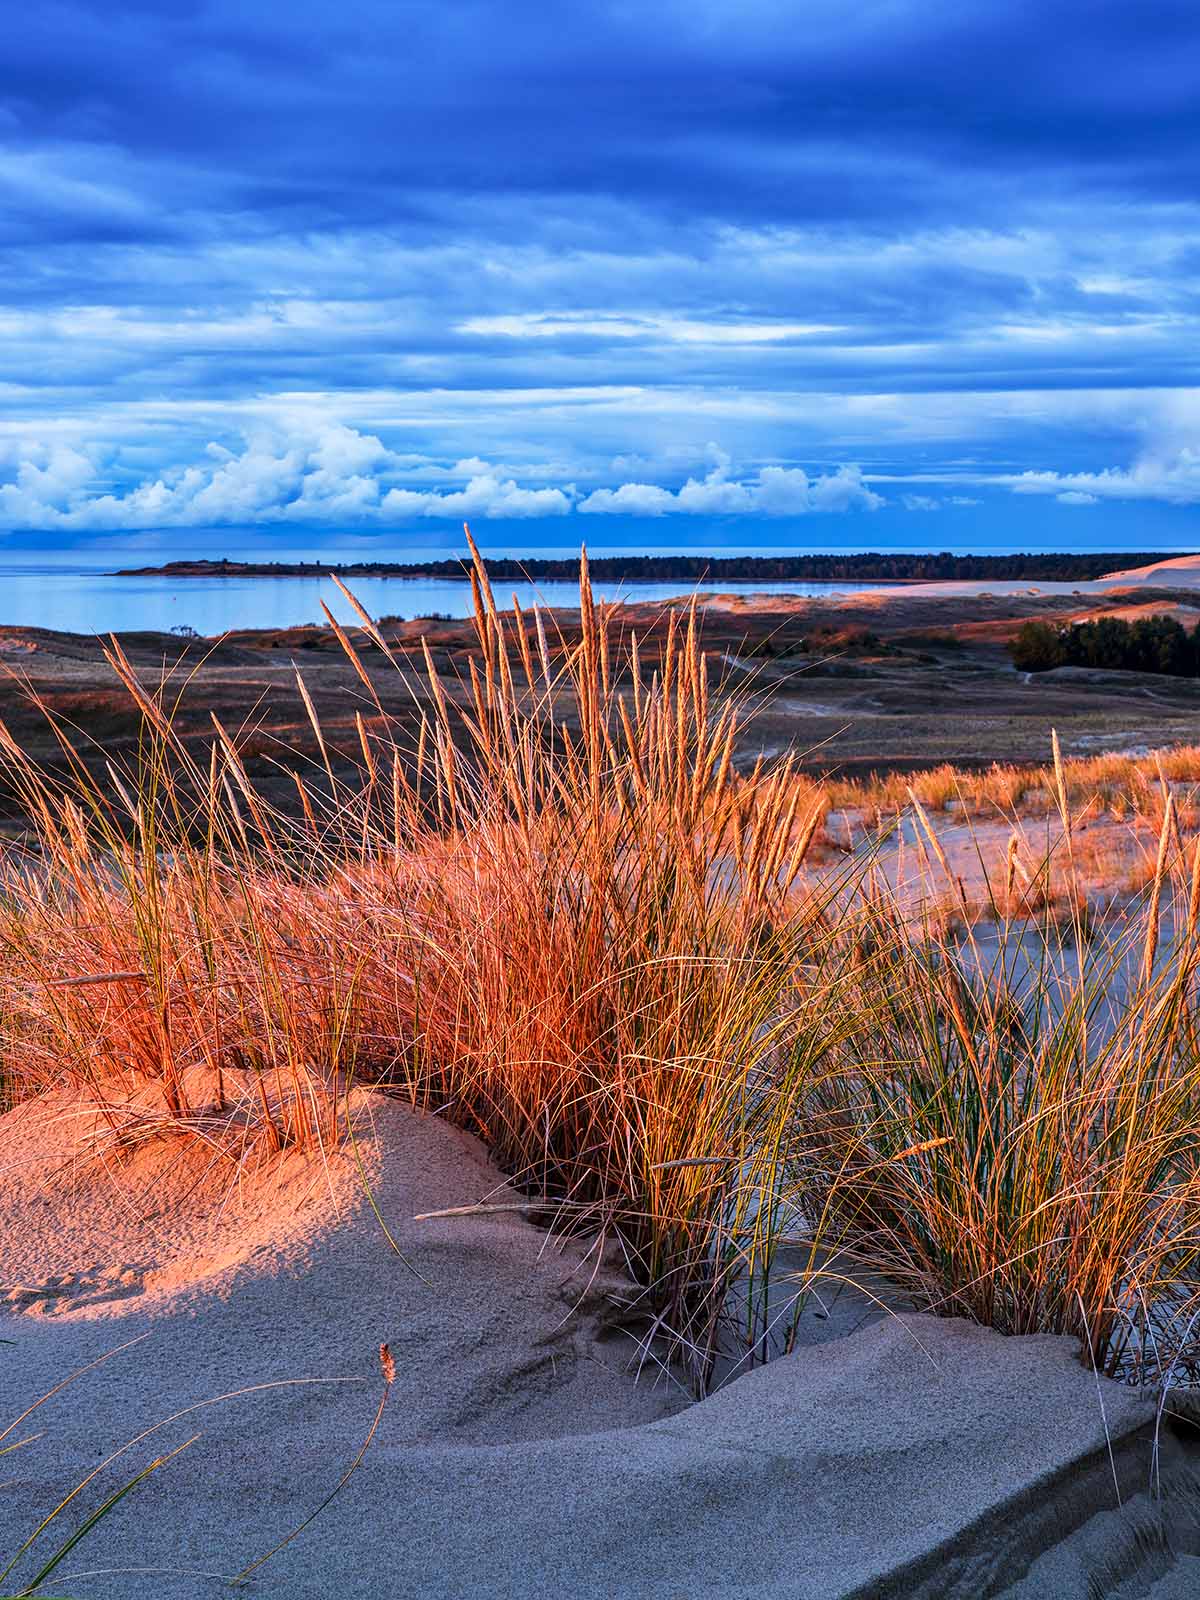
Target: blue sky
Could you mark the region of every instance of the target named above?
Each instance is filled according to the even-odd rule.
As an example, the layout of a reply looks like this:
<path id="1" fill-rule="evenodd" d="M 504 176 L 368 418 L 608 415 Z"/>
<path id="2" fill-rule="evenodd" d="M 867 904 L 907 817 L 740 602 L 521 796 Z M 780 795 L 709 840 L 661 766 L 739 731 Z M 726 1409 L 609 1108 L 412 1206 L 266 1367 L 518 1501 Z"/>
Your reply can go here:
<path id="1" fill-rule="evenodd" d="M 242 542 L 300 549 L 331 535 L 433 548 L 464 516 L 527 550 L 574 545 L 931 545 L 1200 546 L 1200 22 L 1194 4 L 896 0 L 624 0 L 620 3 L 381 0 L 147 0 L 49 4 L 27 9 L 0 56 L 0 526 L 17 546 L 99 550 L 223 528 L 256 530 Z"/>

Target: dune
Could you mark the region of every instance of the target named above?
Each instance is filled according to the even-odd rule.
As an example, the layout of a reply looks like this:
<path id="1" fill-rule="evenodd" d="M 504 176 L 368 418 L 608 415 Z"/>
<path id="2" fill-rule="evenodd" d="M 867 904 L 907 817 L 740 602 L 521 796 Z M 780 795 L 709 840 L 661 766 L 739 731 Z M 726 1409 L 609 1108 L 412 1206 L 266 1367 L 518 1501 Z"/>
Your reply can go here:
<path id="1" fill-rule="evenodd" d="M 1141 585 L 1151 585 L 1167 588 L 1200 585 L 1200 554 L 1187 554 L 1141 567 L 1122 570 L 1105 575 L 1099 582 L 1106 585 L 1116 582 Z"/>
<path id="2" fill-rule="evenodd" d="M 1000 597 L 1102 596 L 1112 593 L 1114 586 L 1137 588 L 1186 589 L 1200 586 L 1200 554 L 1184 555 L 1141 567 L 1112 572 L 1096 579 L 1046 580 L 977 578 L 872 584 L 869 588 L 820 598 L 822 610 L 848 606 L 892 611 L 898 604 L 911 606 L 931 600 L 966 599 L 988 595 Z M 702 592 L 699 597 L 704 606 L 734 612 L 803 613 L 813 608 L 813 600 L 802 596 L 768 592 L 756 593 Z M 689 597 L 681 593 L 680 603 Z"/>
<path id="3" fill-rule="evenodd" d="M 0 1426 L 73 1370 L 118 1351 L 46 1404 L 17 1432 L 41 1435 L 5 1459 L 0 1490 L 0 1550 L 7 1555 L 67 1489 L 125 1440 L 188 1407 L 106 1469 L 90 1493 L 113 1488 L 153 1456 L 200 1437 L 136 1491 L 67 1559 L 48 1592 L 84 1597 L 212 1597 L 321 1503 L 356 1454 L 381 1395 L 378 1344 L 389 1341 L 397 1372 L 377 1437 L 343 1492 L 323 1515 L 249 1580 L 247 1594 L 296 1597 L 662 1597 L 1030 1597 L 1195 1593 L 1200 1485 L 1194 1449 L 1168 1420 L 1159 1444 L 1167 1516 L 1148 1496 L 1157 1413 L 1152 1399 L 1083 1370 L 1071 1340 L 1008 1337 L 955 1320 L 892 1315 L 743 1375 L 698 1404 L 652 1362 L 638 1381 L 638 1348 L 620 1322 L 633 1290 L 614 1261 L 585 1242 L 554 1242 L 518 1209 L 414 1220 L 452 1207 L 520 1204 L 477 1140 L 388 1097 L 355 1094 L 356 1148 L 229 1161 L 215 1136 L 183 1143 L 139 1122 L 119 1147 L 95 1113 L 61 1098 L 32 1101 L 0 1119 L 6 1213 L 0 1252 Z"/>

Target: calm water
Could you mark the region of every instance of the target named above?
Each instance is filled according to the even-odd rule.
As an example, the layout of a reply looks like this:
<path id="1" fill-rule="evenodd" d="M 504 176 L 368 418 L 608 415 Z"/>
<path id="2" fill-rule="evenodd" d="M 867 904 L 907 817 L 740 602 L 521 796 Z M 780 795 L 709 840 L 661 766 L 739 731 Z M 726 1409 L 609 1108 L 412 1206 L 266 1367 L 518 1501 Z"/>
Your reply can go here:
<path id="1" fill-rule="evenodd" d="M 311 578 L 118 578 L 97 569 L 0 566 L 0 625 L 21 625 L 84 633 L 191 628 L 207 636 L 231 629 L 288 626 L 323 621 L 320 601 L 324 601 L 341 621 L 354 621 L 353 611 L 331 580 Z M 410 619 L 439 612 L 460 618 L 470 613 L 470 585 L 463 580 L 367 578 L 351 585 L 361 604 L 375 617 L 396 616 Z M 521 605 L 568 606 L 579 602 L 576 584 L 550 581 L 538 584 L 495 584 L 497 600 L 504 606 L 514 591 Z M 870 584 L 781 582 L 772 585 L 720 583 L 721 592 L 782 592 L 807 596 L 861 590 Z M 684 582 L 626 585 L 594 584 L 597 599 L 663 599 L 690 592 L 689 584 Z"/>

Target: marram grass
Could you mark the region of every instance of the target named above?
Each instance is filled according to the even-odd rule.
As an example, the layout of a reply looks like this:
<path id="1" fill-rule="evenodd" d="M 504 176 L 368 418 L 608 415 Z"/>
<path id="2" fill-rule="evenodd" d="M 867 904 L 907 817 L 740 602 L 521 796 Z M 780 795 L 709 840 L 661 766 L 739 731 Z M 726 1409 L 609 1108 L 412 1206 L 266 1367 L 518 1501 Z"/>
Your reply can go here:
<path id="1" fill-rule="evenodd" d="M 829 800 L 784 762 L 741 775 L 733 759 L 745 706 L 713 680 L 694 611 L 673 622 L 651 665 L 592 597 L 583 564 L 579 634 L 561 638 L 542 616 L 500 612 L 477 559 L 475 644 L 460 675 L 440 675 L 428 651 L 415 672 L 362 613 L 375 670 L 338 627 L 363 695 L 353 762 L 329 745 L 306 690 L 316 758 L 286 815 L 254 787 L 239 734 L 216 723 L 204 750 L 176 731 L 172 682 L 145 685 L 114 641 L 109 660 L 143 713 L 139 756 L 97 779 L 68 727 L 57 774 L 37 769 L 1 730 L 0 754 L 36 837 L 5 860 L 0 908 L 0 1078 L 17 1097 L 64 1084 L 96 1097 L 120 1140 L 174 1128 L 237 1157 L 247 1145 L 327 1147 L 343 1136 L 346 1086 L 367 1077 L 479 1134 L 516 1181 L 567 1226 L 593 1230 L 622 1252 L 638 1289 L 627 1315 L 669 1340 L 702 1391 L 731 1339 L 752 1355 L 768 1347 L 767 1281 L 783 1243 L 811 1264 L 799 1287 L 834 1269 L 883 1273 L 912 1304 L 973 1317 L 1005 1330 L 1075 1333 L 1103 1368 L 1180 1377 L 1196 1305 L 1197 904 L 1171 804 L 1160 805 L 1162 840 L 1141 921 L 1084 938 L 1082 897 L 1069 897 L 1077 944 L 1015 918 L 1017 861 L 990 906 L 999 932 L 989 947 L 950 941 L 886 893 L 868 861 L 817 871 L 810 851 Z M 1068 876 L 1075 871 L 1072 774 L 1060 761 L 1056 781 Z M 416 707 L 419 737 L 401 743 L 387 705 L 397 695 Z M 916 784 L 929 870 L 944 860 Z M 397 669 L 386 693 L 380 657 Z"/>

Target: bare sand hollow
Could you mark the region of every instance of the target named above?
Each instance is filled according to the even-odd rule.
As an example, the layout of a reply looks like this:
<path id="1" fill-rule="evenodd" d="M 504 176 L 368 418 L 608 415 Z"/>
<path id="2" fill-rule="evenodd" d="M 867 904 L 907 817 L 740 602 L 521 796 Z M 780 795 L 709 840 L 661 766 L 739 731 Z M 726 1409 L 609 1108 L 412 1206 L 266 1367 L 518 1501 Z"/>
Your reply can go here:
<path id="1" fill-rule="evenodd" d="M 580 1245 L 560 1248 L 516 1213 L 414 1222 L 417 1213 L 512 1196 L 476 1140 L 390 1100 L 363 1093 L 357 1100 L 361 1170 L 351 1154 L 266 1160 L 237 1183 L 227 1164 L 198 1144 L 152 1138 L 121 1158 L 87 1153 L 92 1118 L 64 1101 L 39 1101 L 0 1118 L 0 1168 L 5 1210 L 0 1252 L 0 1398 L 0 1427 L 66 1374 L 129 1340 L 146 1335 L 46 1404 L 23 1429 L 43 1436 L 0 1461 L 0 1553 L 5 1557 L 68 1488 L 123 1441 L 176 1411 L 254 1384 L 284 1384 L 191 1412 L 152 1435 L 97 1479 L 89 1505 L 151 1458 L 200 1431 L 200 1439 L 132 1495 L 56 1573 L 48 1594 L 188 1600 L 230 1592 L 225 1581 L 320 1504 L 361 1443 L 380 1392 L 377 1346 L 388 1339 L 399 1370 L 381 1429 L 361 1468 L 324 1516 L 252 1578 L 248 1594 L 364 1600 L 396 1596 L 766 1597 L 983 1597 L 1185 1596 L 1200 1592 L 1193 1448 L 1169 1427 L 1161 1440 L 1167 1518 L 1148 1495 L 1154 1404 L 1113 1383 L 1099 1385 L 1114 1455 L 1110 1464 L 1096 1383 L 1063 1339 L 1014 1339 L 933 1317 L 890 1317 L 746 1375 L 694 1406 L 674 1382 L 633 1381 L 631 1342 L 610 1325 L 628 1284 Z M 368 1199 L 363 1174 L 408 1265 L 389 1246 Z"/>

